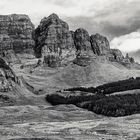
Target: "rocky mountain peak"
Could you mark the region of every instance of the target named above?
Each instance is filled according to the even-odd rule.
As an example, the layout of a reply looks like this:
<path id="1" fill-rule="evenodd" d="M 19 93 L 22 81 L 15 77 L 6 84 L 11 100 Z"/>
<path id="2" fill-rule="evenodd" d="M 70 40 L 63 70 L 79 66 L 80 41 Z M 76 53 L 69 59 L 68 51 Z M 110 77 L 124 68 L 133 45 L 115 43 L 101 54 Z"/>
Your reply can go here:
<path id="1" fill-rule="evenodd" d="M 40 24 L 35 31 L 35 40 L 36 44 L 35 49 L 35 53 L 37 57 L 42 57 L 44 60 L 44 62 L 47 66 L 54 67 L 62 64 L 60 64 L 64 59 L 68 59 L 66 58 L 74 55 L 74 49 L 73 51 L 74 45 L 74 43 L 71 32 L 69 30 L 68 24 L 60 19 L 56 14 L 53 14 L 48 17 L 43 19 L 42 19 Z"/>
<path id="2" fill-rule="evenodd" d="M 20 14 L 0 15 L 0 56 L 10 63 L 15 62 L 20 62 L 20 59 L 17 58 L 18 54 L 23 54 L 21 53 L 27 54 L 28 57 L 31 54 L 35 54 L 37 58 L 42 58 L 41 60 L 45 66 L 54 67 L 63 66 L 61 65 L 66 65 L 70 62 L 73 62 L 81 66 L 85 66 L 91 63 L 92 59 L 91 58 L 98 56 L 102 56 L 109 57 L 109 60 L 118 62 L 124 60 L 124 58 L 119 50 L 111 50 L 109 42 L 107 38 L 97 33 L 90 36 L 88 32 L 84 28 L 79 28 L 75 31 L 70 31 L 67 23 L 61 19 L 54 13 L 49 16 L 43 18 L 37 28 L 35 30 L 33 24 L 30 19 L 28 15 Z M 134 62 L 133 58 L 125 59 Z"/>
<path id="3" fill-rule="evenodd" d="M 34 41 L 32 37 L 32 34 L 34 30 L 34 26 L 29 17 L 29 16 L 21 14 L 12 14 L 10 15 L 0 15 L 0 51 L 1 49 L 0 53 L 2 53 L 8 50 L 14 50 L 15 53 L 33 53 L 34 43 Z"/>
<path id="4" fill-rule="evenodd" d="M 43 18 L 40 23 L 39 27 L 42 27 L 43 26 L 47 28 L 50 26 L 55 26 L 53 25 L 57 26 L 55 25 L 59 26 L 63 26 L 63 28 L 65 28 L 69 29 L 69 27 L 67 23 L 60 19 L 58 15 L 54 13 L 50 15 L 51 16 L 45 17 Z"/>

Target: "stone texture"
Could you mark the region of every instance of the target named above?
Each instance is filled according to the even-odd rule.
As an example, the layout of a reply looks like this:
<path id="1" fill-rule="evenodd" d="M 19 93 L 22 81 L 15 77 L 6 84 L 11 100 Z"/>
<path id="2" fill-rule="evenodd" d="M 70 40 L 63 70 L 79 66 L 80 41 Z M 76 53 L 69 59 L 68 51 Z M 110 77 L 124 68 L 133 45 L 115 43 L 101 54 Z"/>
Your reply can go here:
<path id="1" fill-rule="evenodd" d="M 90 57 L 86 55 L 84 56 L 77 56 L 75 60 L 74 59 L 73 63 L 83 67 L 85 67 L 89 65 L 90 65 L 90 64 L 92 61 Z"/>
<path id="2" fill-rule="evenodd" d="M 127 53 L 123 60 L 123 63 L 127 65 L 134 64 L 135 64 L 135 61 L 133 57 L 130 57 L 128 53 Z"/>
<path id="3" fill-rule="evenodd" d="M 76 48 L 76 59 L 74 61 L 75 64 L 82 66 L 86 66 L 90 64 L 91 62 L 91 58 L 93 54 L 92 47 L 91 49 L 90 37 L 88 33 L 85 29 L 80 28 L 78 29 L 74 32 L 73 38 L 74 36 L 74 41 Z"/>
<path id="4" fill-rule="evenodd" d="M 63 21 L 55 14 L 51 14 L 50 16 L 46 18 L 46 17 L 41 20 L 40 25 L 36 28 L 35 33 L 35 40 L 36 44 L 35 49 L 35 53 L 37 57 L 41 57 L 44 59 L 44 63 L 49 66 L 53 65 L 54 66 L 59 66 L 63 60 L 68 58 L 69 59 L 72 55 L 72 59 L 75 55 L 74 47 L 74 43 L 71 32 L 69 31 L 69 27 L 67 23 Z M 55 64 L 50 64 L 50 62 L 53 63 Z"/>
<path id="5" fill-rule="evenodd" d="M 110 53 L 110 46 L 109 42 L 106 37 L 103 36 L 99 34 L 94 34 L 96 35 L 91 35 L 90 39 L 92 48 L 94 53 L 98 55 L 106 55 Z"/>
<path id="6" fill-rule="evenodd" d="M 126 66 L 130 66 L 131 64 L 135 64 L 135 61 L 133 57 L 129 57 L 129 56 L 130 55 L 126 54 L 125 58 L 122 53 L 119 49 L 111 49 L 110 51 L 109 60 L 113 62 L 115 62 L 115 61 L 120 63 Z"/>
<path id="7" fill-rule="evenodd" d="M 35 30 L 34 35 L 35 45 L 34 52 L 35 50 L 35 55 L 39 58 L 41 58 L 42 63 L 44 66 L 53 67 L 53 68 L 67 65 L 71 62 L 80 66 L 87 66 L 92 63 L 93 59 L 97 58 L 102 57 L 104 61 L 109 61 L 107 60 L 123 63 L 130 61 L 130 59 L 124 59 L 124 58 L 120 50 L 114 49 L 110 49 L 110 45 L 108 39 L 105 37 L 97 33 L 98 34 L 92 35 L 90 36 L 86 30 L 82 28 L 80 28 L 75 31 L 70 31 L 69 28 L 68 24 L 60 19 L 56 14 L 51 14 L 50 16 L 46 18 L 46 17 L 41 20 L 40 24 Z M 131 57 L 131 61 L 133 61 L 132 59 Z"/>
<path id="8" fill-rule="evenodd" d="M 0 92 L 4 92 L 11 91 L 14 87 L 14 83 L 18 83 L 19 84 L 18 76 L 17 78 L 13 71 L 8 65 L 1 57 L 0 59 Z"/>
<path id="9" fill-rule="evenodd" d="M 0 15 L 0 52 L 2 53 L 3 51 L 10 50 L 14 50 L 15 53 L 24 53 L 22 52 L 29 53 L 33 53 L 34 41 L 32 38 L 32 33 L 34 29 L 34 25 L 32 23 L 30 19 L 27 15 L 21 15 L 13 14 L 11 15 Z"/>
<path id="10" fill-rule="evenodd" d="M 90 41 L 90 37 L 88 33 L 85 29 L 80 28 L 78 29 L 74 32 L 74 40 L 77 52 L 77 55 L 85 55 L 83 54 L 89 55 L 89 52 L 93 51 L 92 50 Z"/>
<path id="11" fill-rule="evenodd" d="M 119 49 L 111 49 L 110 52 L 112 55 L 112 57 L 110 57 L 110 61 L 114 61 L 121 62 L 123 61 L 124 57 L 122 53 Z"/>

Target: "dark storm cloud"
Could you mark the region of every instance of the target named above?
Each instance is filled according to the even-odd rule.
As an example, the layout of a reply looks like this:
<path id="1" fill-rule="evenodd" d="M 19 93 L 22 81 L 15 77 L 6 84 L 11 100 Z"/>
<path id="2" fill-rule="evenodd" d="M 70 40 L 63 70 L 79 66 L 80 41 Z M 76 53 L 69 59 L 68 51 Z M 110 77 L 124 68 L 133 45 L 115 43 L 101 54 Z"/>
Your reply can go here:
<path id="1" fill-rule="evenodd" d="M 111 39 L 115 37 L 133 32 L 139 29 L 140 27 L 140 11 L 139 4 L 140 6 L 140 1 L 136 0 L 117 0 L 119 1 L 111 2 L 113 3 L 109 5 L 98 11 L 97 9 L 93 8 L 92 9 L 93 5 L 90 7 L 88 12 L 91 13 L 91 14 L 82 16 L 72 17 L 66 18 L 69 24 L 72 29 L 76 29 L 76 28 L 80 27 L 84 28 L 88 30 L 90 34 L 98 32 L 107 36 Z M 92 16 L 92 14 L 93 12 L 94 14 L 94 16 Z"/>
<path id="2" fill-rule="evenodd" d="M 125 26 L 113 25 L 109 22 L 105 21 L 107 22 L 102 22 L 98 23 L 93 19 L 90 17 L 77 17 L 73 18 L 65 18 L 65 20 L 69 23 L 70 29 L 75 30 L 78 28 L 80 28 L 80 27 L 85 29 L 90 33 L 88 34 L 93 34 L 98 33 L 102 34 L 106 36 L 111 40 L 114 37 L 129 33 L 130 33 L 130 28 Z"/>
<path id="3" fill-rule="evenodd" d="M 108 35 L 109 35 L 110 38 L 112 38 L 123 35 L 128 34 L 132 32 L 137 31 L 139 28 L 140 30 L 140 12 L 138 12 L 132 17 L 124 20 L 127 22 L 122 24 L 123 25 L 115 23 L 111 22 L 113 23 L 107 21 L 101 22 L 99 26 L 101 27 L 103 32 Z"/>

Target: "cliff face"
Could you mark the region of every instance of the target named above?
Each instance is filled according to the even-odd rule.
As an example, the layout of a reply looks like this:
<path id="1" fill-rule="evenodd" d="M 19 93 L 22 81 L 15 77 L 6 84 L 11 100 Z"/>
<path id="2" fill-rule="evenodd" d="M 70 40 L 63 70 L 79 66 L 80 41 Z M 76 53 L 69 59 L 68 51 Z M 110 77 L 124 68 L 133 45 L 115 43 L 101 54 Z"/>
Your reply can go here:
<path id="1" fill-rule="evenodd" d="M 0 51 L 1 53 L 6 51 L 9 50 L 14 50 L 15 53 L 24 53 L 22 52 L 29 53 L 33 53 L 34 41 L 32 38 L 32 33 L 34 29 L 34 25 L 32 23 L 30 19 L 27 15 L 21 15 L 14 14 L 10 15 L 1 15 L 0 18 Z"/>
<path id="2" fill-rule="evenodd" d="M 13 89 L 14 85 L 14 83 L 18 83 L 17 84 L 19 83 L 18 78 L 17 76 L 16 78 L 16 76 L 12 70 L 5 61 L 1 58 L 0 59 L 0 92 L 4 92 L 11 91 Z"/>
<path id="3" fill-rule="evenodd" d="M 88 51 L 93 50 L 91 48 L 90 37 L 88 33 L 85 29 L 80 28 L 78 29 L 74 32 L 74 40 L 77 52 L 78 50 L 79 52 L 79 54 L 81 54 Z"/>
<path id="4" fill-rule="evenodd" d="M 90 37 L 88 33 L 85 29 L 80 28 L 78 29 L 74 32 L 74 38 L 73 38 L 75 43 L 76 53 L 76 60 L 75 58 L 74 63 L 81 66 L 85 66 L 89 65 L 91 61 L 91 57 L 93 53 L 90 41 Z"/>
<path id="5" fill-rule="evenodd" d="M 48 17 L 43 19 L 42 19 L 40 24 L 35 31 L 35 40 L 36 44 L 35 49 L 35 53 L 37 57 L 41 57 L 41 55 L 44 59 L 44 63 L 49 66 L 51 67 L 55 67 L 60 65 L 63 60 L 64 59 L 70 57 L 74 55 L 74 43 L 73 41 L 71 32 L 69 30 L 68 24 L 60 19 L 56 14 L 53 14 Z"/>
<path id="6" fill-rule="evenodd" d="M 94 53 L 98 55 L 106 55 L 110 53 L 110 46 L 109 42 L 106 37 L 103 36 L 99 34 L 94 34 L 96 35 L 91 35 L 90 39 L 91 41 L 91 45 Z"/>
<path id="7" fill-rule="evenodd" d="M 44 65 L 51 67 L 57 67 L 68 64 L 68 62 L 73 62 L 78 65 L 82 66 L 86 66 L 90 64 L 95 57 L 99 56 L 105 56 L 105 58 L 111 61 L 124 62 L 124 58 L 120 50 L 112 50 L 111 51 L 109 42 L 107 38 L 99 34 L 95 34 L 90 36 L 86 30 L 81 28 L 80 28 L 75 31 L 69 31 L 69 27 L 67 23 L 61 20 L 56 14 L 53 14 L 48 17 L 41 20 L 40 24 L 35 30 L 34 38 L 35 40 L 35 53 L 37 57 L 41 57 Z"/>

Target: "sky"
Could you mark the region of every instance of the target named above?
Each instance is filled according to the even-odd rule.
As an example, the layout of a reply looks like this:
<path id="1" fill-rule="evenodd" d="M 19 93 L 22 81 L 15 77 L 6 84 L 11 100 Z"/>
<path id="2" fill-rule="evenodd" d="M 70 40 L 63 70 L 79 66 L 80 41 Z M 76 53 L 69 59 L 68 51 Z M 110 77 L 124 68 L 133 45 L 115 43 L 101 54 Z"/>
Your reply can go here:
<path id="1" fill-rule="evenodd" d="M 0 14 L 2 15 L 13 14 L 13 13 L 20 14 L 25 14 L 29 15 L 33 23 L 37 26 L 42 18 L 45 17 L 49 16 L 51 13 L 55 13 L 59 15 L 59 17 L 68 23 L 71 30 L 74 30 L 80 27 L 84 28 L 91 34 L 99 33 L 108 37 L 108 38 L 111 42 L 111 47 L 121 49 L 119 50 L 128 51 L 134 51 L 140 48 L 139 43 L 140 45 L 140 31 L 139 33 L 140 25 L 140 0 L 0 0 Z"/>

